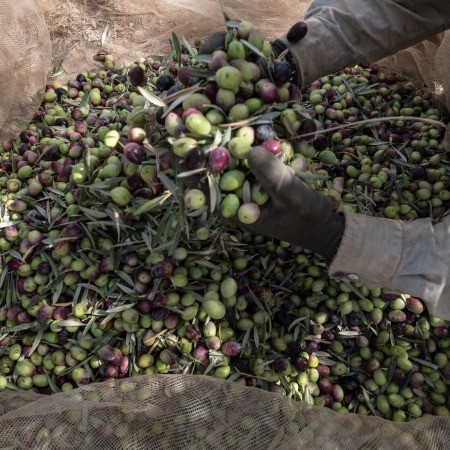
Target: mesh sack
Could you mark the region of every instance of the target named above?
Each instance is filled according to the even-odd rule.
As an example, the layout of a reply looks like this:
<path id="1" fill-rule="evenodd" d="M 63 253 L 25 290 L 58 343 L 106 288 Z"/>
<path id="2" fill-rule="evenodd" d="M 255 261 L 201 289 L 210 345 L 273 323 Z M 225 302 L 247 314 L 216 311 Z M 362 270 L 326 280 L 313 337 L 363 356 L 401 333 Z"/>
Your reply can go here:
<path id="1" fill-rule="evenodd" d="M 24 0 L 19 4 L 12 0 L 5 0 L 0 3 L 0 34 L 2 38 L 0 42 L 0 90 L 1 94 L 0 121 L 0 138 L 15 136 L 27 125 L 41 100 L 44 92 L 46 77 L 52 63 L 52 48 L 49 32 L 41 10 L 34 0 Z"/>
<path id="2" fill-rule="evenodd" d="M 251 450 L 286 449 L 384 449 L 413 448 L 418 450 L 447 449 L 450 445 L 450 418 L 428 416 L 406 423 L 394 423 L 379 418 L 350 414 L 340 414 L 321 407 L 313 407 L 276 394 L 211 377 L 196 375 L 154 375 L 88 385 L 68 392 L 47 396 L 20 391 L 8 392 L 0 397 L 0 443 L 2 449 L 149 449 L 230 449 L 243 448 Z"/>

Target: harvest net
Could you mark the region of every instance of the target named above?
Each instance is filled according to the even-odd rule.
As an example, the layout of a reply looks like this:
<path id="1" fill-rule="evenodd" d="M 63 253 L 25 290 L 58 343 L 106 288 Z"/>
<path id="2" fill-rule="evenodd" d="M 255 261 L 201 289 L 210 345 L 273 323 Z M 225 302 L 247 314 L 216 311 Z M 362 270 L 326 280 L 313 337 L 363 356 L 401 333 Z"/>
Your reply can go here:
<path id="1" fill-rule="evenodd" d="M 145 449 L 211 448 L 288 449 L 301 447 L 323 449 L 345 448 L 372 449 L 406 448 L 443 449 L 450 447 L 450 424 L 448 418 L 427 415 L 407 423 L 396 423 L 376 417 L 338 413 L 326 408 L 292 400 L 281 395 L 206 376 L 178 375 L 154 375 L 97 383 L 48 396 L 26 391 L 2 390 L 0 398 L 0 448 L 55 448 L 116 448 Z M 169 0 L 140 2 L 25 0 L 19 3 L 6 0 L 0 5 L 0 28 L 3 38 L 0 44 L 0 91 L 2 95 L 0 114 L 0 138 L 14 137 L 28 124 L 39 104 L 46 83 L 59 78 L 66 80 L 80 72 L 95 67 L 94 56 L 101 47 L 114 55 L 117 62 L 133 62 L 137 56 L 164 55 L 171 49 L 169 41 L 173 32 L 193 42 L 224 26 L 219 2 L 206 0 L 178 2 Z M 394 71 L 405 73 L 420 85 L 425 83 L 449 105 L 450 100 L 444 77 L 448 72 L 450 37 L 448 32 L 385 60 L 381 63 Z M 225 3 L 230 16 L 251 21 L 271 39 L 285 32 L 291 23 L 294 10 L 296 20 L 302 18 L 310 2 L 288 1 L 269 2 L 236 0 Z M 449 399 L 442 396 L 438 398 L 442 407 Z"/>
<path id="2" fill-rule="evenodd" d="M 428 416 L 408 423 L 396 423 L 373 417 L 367 417 L 351 414 L 342 415 L 321 407 L 315 407 L 271 393 L 204 376 L 176 375 L 155 375 L 101 383 L 82 387 L 67 393 L 56 394 L 49 397 L 26 392 L 14 392 L 0 398 L 0 427 L 1 448 L 40 449 L 157 449 L 172 450 L 184 448 L 195 449 L 292 449 L 301 448 L 327 450 L 346 448 L 382 450 L 408 448 L 428 450 L 450 448 L 449 418 Z"/>

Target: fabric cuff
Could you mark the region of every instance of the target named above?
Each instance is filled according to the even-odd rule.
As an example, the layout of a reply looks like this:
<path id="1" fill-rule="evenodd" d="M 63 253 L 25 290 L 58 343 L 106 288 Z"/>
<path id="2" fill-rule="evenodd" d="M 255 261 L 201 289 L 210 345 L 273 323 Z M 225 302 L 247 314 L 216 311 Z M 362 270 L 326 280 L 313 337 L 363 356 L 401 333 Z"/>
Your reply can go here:
<path id="1" fill-rule="evenodd" d="M 337 252 L 329 267 L 329 275 L 336 279 L 346 279 L 364 284 L 370 288 L 386 286 L 396 273 L 402 257 L 404 231 L 402 222 L 394 220 L 367 216 L 362 214 L 345 213 L 345 227 L 341 242 Z"/>

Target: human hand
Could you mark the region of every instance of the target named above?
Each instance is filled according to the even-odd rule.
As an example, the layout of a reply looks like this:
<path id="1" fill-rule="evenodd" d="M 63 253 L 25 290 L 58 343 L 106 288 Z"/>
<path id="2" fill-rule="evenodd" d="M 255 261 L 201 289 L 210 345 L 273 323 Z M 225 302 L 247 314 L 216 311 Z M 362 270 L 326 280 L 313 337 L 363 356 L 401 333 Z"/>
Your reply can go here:
<path id="1" fill-rule="evenodd" d="M 254 147 L 250 152 L 248 159 L 250 169 L 258 181 L 269 195 L 270 199 L 261 209 L 260 215 L 257 221 L 250 225 L 239 224 L 254 233 L 282 240 L 311 250 L 323 256 L 329 264 L 336 254 L 344 229 L 344 216 L 333 211 L 333 205 L 327 197 L 309 187 L 303 180 L 296 176 L 292 168 L 284 164 L 275 156 L 262 147 Z"/>

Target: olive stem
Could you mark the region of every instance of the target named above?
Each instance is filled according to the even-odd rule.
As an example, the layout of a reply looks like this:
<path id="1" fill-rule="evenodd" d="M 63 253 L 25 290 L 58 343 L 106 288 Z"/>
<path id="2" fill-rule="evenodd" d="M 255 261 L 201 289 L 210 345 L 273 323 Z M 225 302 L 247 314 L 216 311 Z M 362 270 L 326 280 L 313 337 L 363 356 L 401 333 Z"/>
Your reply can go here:
<path id="1" fill-rule="evenodd" d="M 376 118 L 368 119 L 360 121 L 349 123 L 344 124 L 334 127 L 294 136 L 288 139 L 296 139 L 304 137 L 308 137 L 335 131 L 352 126 L 363 125 L 367 124 L 395 120 L 410 120 L 427 123 L 439 127 L 445 127 L 446 125 L 442 122 L 435 120 L 426 118 L 411 116 L 392 116 L 394 117 Z"/>

